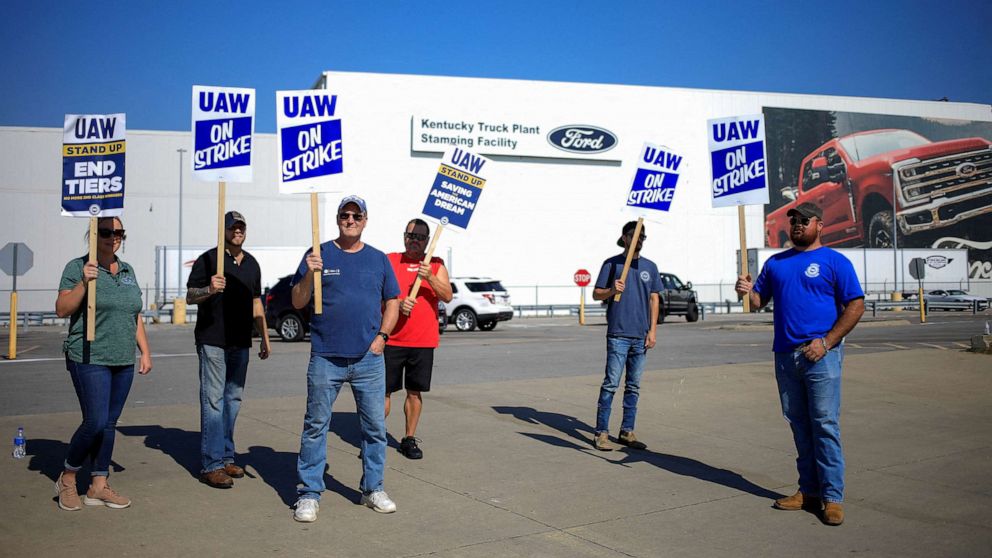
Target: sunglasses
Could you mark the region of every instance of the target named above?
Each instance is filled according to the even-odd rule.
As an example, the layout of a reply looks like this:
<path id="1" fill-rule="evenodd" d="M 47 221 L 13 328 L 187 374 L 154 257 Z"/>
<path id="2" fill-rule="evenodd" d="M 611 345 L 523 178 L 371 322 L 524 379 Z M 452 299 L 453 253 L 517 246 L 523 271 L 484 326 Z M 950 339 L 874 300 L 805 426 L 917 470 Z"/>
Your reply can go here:
<path id="1" fill-rule="evenodd" d="M 356 222 L 362 222 L 366 216 L 362 213 L 342 212 L 337 215 L 337 216 L 340 221 L 348 221 L 350 217 Z"/>
<path id="2" fill-rule="evenodd" d="M 409 240 L 420 241 L 425 241 L 428 239 L 428 235 L 424 234 L 406 232 L 408 233 L 404 233 L 404 237 Z"/>
<path id="3" fill-rule="evenodd" d="M 647 238 L 645 234 L 641 234 L 638 238 L 642 241 L 646 239 Z M 627 237 L 631 237 L 632 239 L 632 233 L 628 233 L 623 236 Z"/>
<path id="4" fill-rule="evenodd" d="M 236 230 L 246 231 L 246 225 L 240 224 L 235 224 L 230 227 L 227 228 L 227 230 L 232 231 L 238 231 Z"/>
<path id="5" fill-rule="evenodd" d="M 114 229 L 98 228 L 97 231 L 100 238 L 104 239 L 108 239 L 112 237 L 115 237 L 119 239 L 123 239 L 126 237 L 125 233 L 125 229 Z"/>
<path id="6" fill-rule="evenodd" d="M 809 225 L 811 221 L 812 217 L 805 217 L 791 216 L 789 221 L 791 225 L 795 226 L 796 224 L 800 224 L 805 227 Z"/>

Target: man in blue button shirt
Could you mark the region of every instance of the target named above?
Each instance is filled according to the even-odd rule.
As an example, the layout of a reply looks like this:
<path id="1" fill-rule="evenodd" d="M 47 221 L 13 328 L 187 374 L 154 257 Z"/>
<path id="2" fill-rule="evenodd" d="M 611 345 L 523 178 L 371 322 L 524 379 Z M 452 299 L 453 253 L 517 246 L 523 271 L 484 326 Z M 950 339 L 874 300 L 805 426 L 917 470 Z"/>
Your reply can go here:
<path id="1" fill-rule="evenodd" d="M 380 513 L 394 513 L 396 506 L 383 489 L 386 441 L 384 401 L 385 385 L 384 346 L 398 318 L 399 288 L 386 254 L 361 241 L 361 235 L 368 221 L 365 201 L 356 195 L 343 198 L 337 211 L 338 239 L 321 244 L 319 255 L 308 251 L 293 280 L 292 303 L 298 310 L 311 303 L 315 272 L 320 272 L 322 289 L 322 312 L 311 317 L 311 355 L 307 373 L 308 399 L 298 463 L 299 487 L 294 519 L 303 522 L 316 521 L 320 495 L 325 490 L 324 473 L 327 458 L 326 440 L 334 402 L 343 384 L 349 382 L 355 399 L 361 428 L 361 453 L 363 473 L 360 483 L 362 503 Z"/>
<path id="2" fill-rule="evenodd" d="M 657 266 L 639 254 L 646 236 L 643 227 L 637 240 L 626 281 L 620 279 L 626 258 L 626 251 L 608 259 L 603 263 L 594 287 L 593 300 L 607 301 L 607 359 L 604 379 L 599 394 L 594 445 L 598 450 L 607 451 L 614 449 L 609 439 L 609 421 L 613 398 L 626 367 L 626 376 L 623 400 L 623 414 L 618 441 L 633 449 L 646 449 L 646 444 L 638 440 L 634 433 L 640 382 L 647 350 L 652 349 L 656 343 L 656 331 L 660 301 L 661 281 Z M 625 248 L 631 245 L 637 222 L 631 221 L 624 225 L 618 245 Z M 614 296 L 621 293 L 620 301 L 614 301 Z"/>
<path id="3" fill-rule="evenodd" d="M 844 459 L 840 439 L 841 370 L 844 338 L 857 324 L 864 312 L 864 294 L 852 264 L 842 254 L 821 245 L 822 211 L 816 204 L 804 203 L 788 211 L 793 248 L 774 255 L 764 265 L 756 281 L 752 285 L 750 276 L 739 276 L 735 288 L 741 296 L 749 296 L 752 309 L 759 309 L 774 300 L 774 338 L 775 370 L 783 413 L 791 428 L 798 455 L 799 490 L 794 495 L 777 500 L 774 505 L 777 509 L 822 511 L 822 522 L 835 526 L 843 523 Z"/>

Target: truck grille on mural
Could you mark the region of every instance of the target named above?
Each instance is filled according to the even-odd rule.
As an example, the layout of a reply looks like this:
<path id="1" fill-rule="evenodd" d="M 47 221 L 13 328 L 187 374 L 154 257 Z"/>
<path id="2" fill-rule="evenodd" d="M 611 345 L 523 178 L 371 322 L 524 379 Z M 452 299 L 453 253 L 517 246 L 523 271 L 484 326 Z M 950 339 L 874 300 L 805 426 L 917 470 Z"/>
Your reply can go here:
<path id="1" fill-rule="evenodd" d="M 785 109 L 765 107 L 771 194 L 765 221 L 766 244 L 770 247 L 788 246 L 788 210 L 804 202 L 814 202 L 823 209 L 822 239 L 826 245 L 877 248 L 930 248 L 939 237 L 959 237 L 980 243 L 992 240 L 992 133 L 991 123 L 888 115 Z M 973 248 L 968 253 L 971 262 L 981 259 Z"/>
<path id="2" fill-rule="evenodd" d="M 607 151 L 615 146 L 618 141 L 617 136 L 609 131 L 595 126 L 577 125 L 569 125 L 556 128 L 547 135 L 548 142 L 553 146 L 564 151 L 576 153 L 598 153 Z"/>

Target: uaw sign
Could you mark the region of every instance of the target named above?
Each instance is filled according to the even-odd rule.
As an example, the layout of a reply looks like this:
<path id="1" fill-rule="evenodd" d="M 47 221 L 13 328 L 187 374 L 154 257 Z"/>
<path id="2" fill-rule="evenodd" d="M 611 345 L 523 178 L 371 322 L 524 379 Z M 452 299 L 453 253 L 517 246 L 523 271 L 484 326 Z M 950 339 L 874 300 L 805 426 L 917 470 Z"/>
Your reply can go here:
<path id="1" fill-rule="evenodd" d="M 626 201 L 628 211 L 643 217 L 650 217 L 658 211 L 667 212 L 670 208 L 681 174 L 685 167 L 683 156 L 666 147 L 645 142 L 641 149 L 637 162 L 637 166 Z"/>
<path id="2" fill-rule="evenodd" d="M 336 186 L 333 176 L 343 172 L 342 122 L 337 113 L 337 96 L 321 91 L 277 91 L 276 105 L 279 164 L 279 192 L 287 194 L 342 191 L 341 186 Z"/>
<path id="3" fill-rule="evenodd" d="M 711 190 L 713 207 L 765 204 L 769 202 L 765 148 L 765 132 L 763 115 L 755 115 L 708 120 L 708 139 L 712 172 Z"/>
<path id="4" fill-rule="evenodd" d="M 65 216 L 88 217 L 109 217 L 123 215 L 125 180 L 126 122 L 125 113 L 104 115 L 83 115 L 65 114 L 63 137 L 63 164 L 61 213 Z"/>
<path id="5" fill-rule="evenodd" d="M 475 210 L 486 182 L 489 160 L 459 147 L 454 147 L 445 152 L 440 167 L 423 208 L 423 214 L 443 225 L 466 229 Z"/>
<path id="6" fill-rule="evenodd" d="M 253 178 L 252 171 L 252 156 L 255 104 L 255 90 L 244 88 L 193 86 L 192 101 L 192 124 L 193 146 L 191 161 L 193 178 L 205 181 L 251 182 Z"/>

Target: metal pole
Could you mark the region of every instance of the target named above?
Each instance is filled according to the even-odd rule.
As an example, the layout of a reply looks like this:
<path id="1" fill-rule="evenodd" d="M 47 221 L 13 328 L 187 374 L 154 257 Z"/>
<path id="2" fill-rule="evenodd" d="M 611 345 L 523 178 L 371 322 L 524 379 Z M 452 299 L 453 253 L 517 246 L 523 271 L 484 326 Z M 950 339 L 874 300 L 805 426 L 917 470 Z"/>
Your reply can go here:
<path id="1" fill-rule="evenodd" d="M 177 298 L 181 296 L 182 290 L 181 280 L 182 276 L 183 244 L 183 187 L 183 155 L 187 150 L 180 148 L 178 150 L 180 163 L 179 168 L 179 198 L 178 202 L 179 206 L 178 227 L 178 246 L 177 269 Z"/>
<path id="2" fill-rule="evenodd" d="M 894 268 L 894 291 L 898 290 L 898 269 L 899 269 L 897 253 L 898 253 L 898 248 L 897 231 L 898 227 L 897 222 L 897 212 L 898 200 L 896 187 L 897 177 L 893 175 L 892 180 L 892 214 L 893 223 L 892 228 L 892 237 Z"/>

